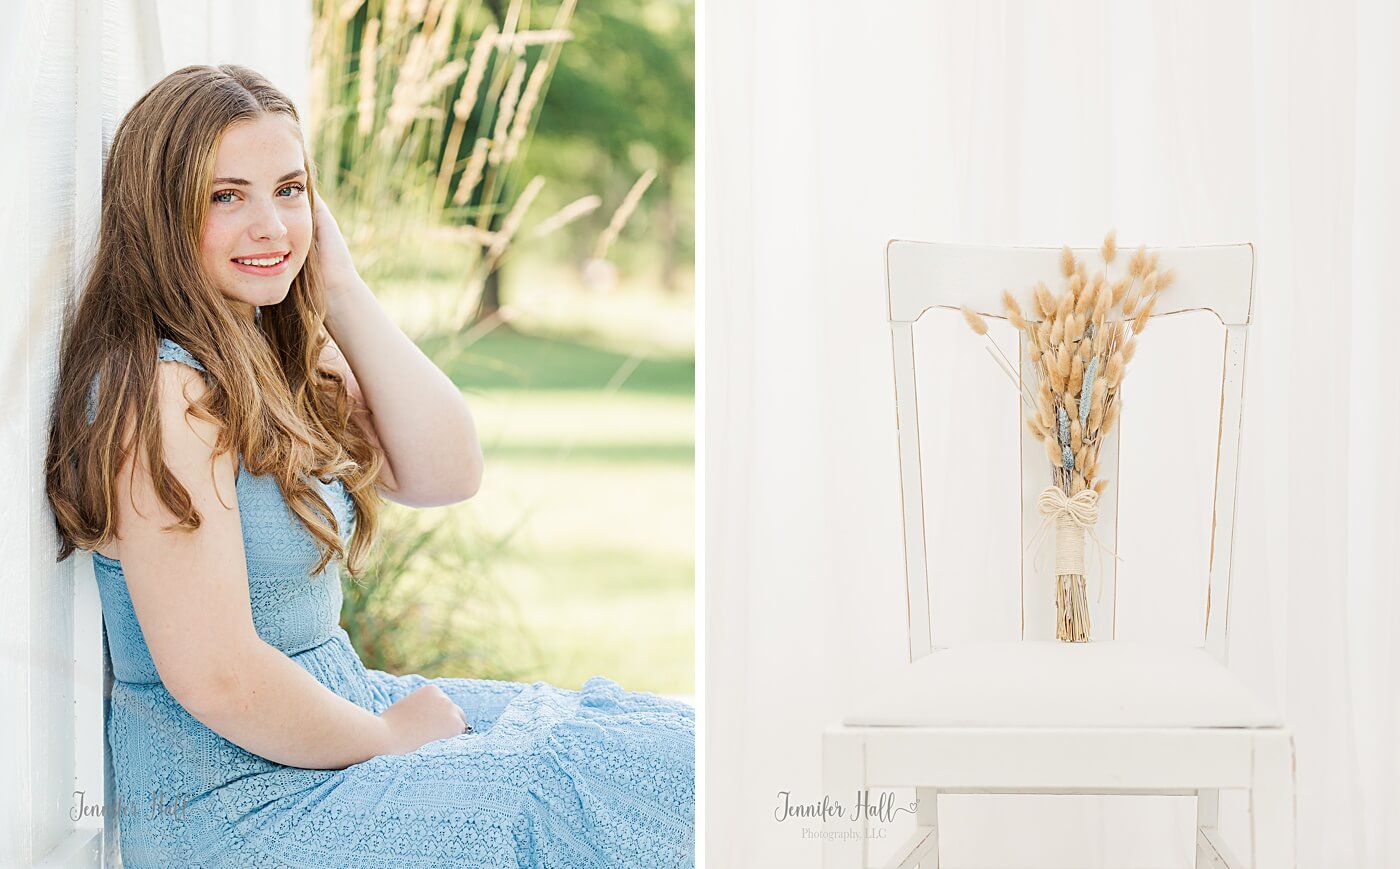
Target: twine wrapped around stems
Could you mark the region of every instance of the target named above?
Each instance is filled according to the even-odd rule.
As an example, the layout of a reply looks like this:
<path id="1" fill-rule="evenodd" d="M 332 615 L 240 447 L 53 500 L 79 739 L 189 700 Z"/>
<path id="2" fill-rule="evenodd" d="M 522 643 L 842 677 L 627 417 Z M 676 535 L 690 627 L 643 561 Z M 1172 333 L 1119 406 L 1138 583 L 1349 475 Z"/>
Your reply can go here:
<path id="1" fill-rule="evenodd" d="M 1085 585 L 1084 544 L 1085 530 L 1095 528 L 1098 516 L 1098 493 L 1092 489 L 1086 489 L 1071 497 L 1054 485 L 1041 492 L 1038 502 L 1040 512 L 1056 523 L 1056 558 L 1057 640 L 1073 642 L 1085 642 L 1089 640 L 1091 625 Z"/>

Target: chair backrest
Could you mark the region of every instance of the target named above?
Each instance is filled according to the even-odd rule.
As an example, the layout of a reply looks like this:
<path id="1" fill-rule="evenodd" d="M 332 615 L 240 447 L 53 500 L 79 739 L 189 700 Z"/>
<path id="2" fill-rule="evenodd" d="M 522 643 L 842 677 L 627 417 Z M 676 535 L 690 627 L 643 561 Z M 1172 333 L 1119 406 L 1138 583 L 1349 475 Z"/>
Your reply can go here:
<path id="1" fill-rule="evenodd" d="M 964 304 L 991 321 L 1006 320 L 1000 296 L 1007 288 L 1019 299 L 1027 319 L 1038 319 L 1028 293 L 1038 279 L 1058 290 L 1061 248 L 968 245 L 895 240 L 886 249 L 888 316 L 892 337 L 903 511 L 910 661 L 942 647 L 933 643 L 930 615 L 931 584 L 925 517 L 929 498 L 940 496 L 926 492 L 919 420 L 914 325 L 926 311 L 940 307 L 955 312 Z M 1158 255 L 1158 269 L 1173 269 L 1175 280 L 1154 306 L 1152 319 L 1189 311 L 1212 311 L 1224 328 L 1208 579 L 1205 600 L 1203 645 L 1217 660 L 1225 661 L 1241 423 L 1246 335 L 1252 308 L 1254 250 L 1246 244 L 1148 249 Z M 1024 547 L 1045 521 L 1038 508 L 1038 494 L 1052 482 L 1044 445 L 1026 427 L 1024 410 L 1016 417 L 1020 444 L 1021 640 L 1054 639 L 1055 609 L 1053 561 L 1038 568 Z M 1100 500 L 1097 537 L 1110 551 L 1118 548 L 1119 423 L 1099 448 L 1099 475 L 1110 480 Z M 1102 578 L 1102 597 L 1090 595 L 1093 640 L 1115 639 L 1117 635 L 1117 560 L 1109 557 Z M 1016 362 L 1029 386 L 1035 383 L 1025 335 L 1018 332 L 1020 349 Z M 1101 263 L 1097 247 L 1073 249 L 1077 259 Z M 1125 271 L 1126 251 L 1115 258 L 1115 276 Z M 1123 384 L 1125 393 L 1132 389 L 1132 364 Z"/>

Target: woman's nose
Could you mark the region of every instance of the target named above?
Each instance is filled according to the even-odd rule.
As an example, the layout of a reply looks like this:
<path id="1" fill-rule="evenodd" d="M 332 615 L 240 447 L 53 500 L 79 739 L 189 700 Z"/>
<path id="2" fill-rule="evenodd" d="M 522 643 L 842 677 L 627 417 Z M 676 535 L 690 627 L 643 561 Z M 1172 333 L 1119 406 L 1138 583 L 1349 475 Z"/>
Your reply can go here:
<path id="1" fill-rule="evenodd" d="M 260 206 L 249 228 L 250 234 L 256 239 L 274 239 L 282 237 L 287 232 L 285 224 L 281 220 L 275 205 L 270 202 Z"/>

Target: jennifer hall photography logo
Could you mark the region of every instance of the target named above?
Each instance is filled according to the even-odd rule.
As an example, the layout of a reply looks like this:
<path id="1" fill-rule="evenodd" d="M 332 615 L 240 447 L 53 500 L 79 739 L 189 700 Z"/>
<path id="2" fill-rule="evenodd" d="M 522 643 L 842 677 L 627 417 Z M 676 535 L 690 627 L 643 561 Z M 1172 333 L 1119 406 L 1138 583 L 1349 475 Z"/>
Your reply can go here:
<path id="1" fill-rule="evenodd" d="M 125 801 L 118 797 L 114 806 L 109 808 L 100 803 L 87 803 L 85 791 L 74 791 L 74 805 L 69 814 L 71 820 L 77 821 L 85 817 L 104 817 L 110 814 L 119 817 L 129 817 L 143 815 L 149 819 L 164 817 L 184 821 L 186 817 L 188 797 L 170 798 L 163 798 L 159 790 L 153 792 L 150 803 Z"/>
<path id="2" fill-rule="evenodd" d="M 790 791 L 778 791 L 774 818 L 781 823 L 795 818 L 815 821 L 816 826 L 802 826 L 802 838 L 850 839 L 863 837 L 884 839 L 887 834 L 886 828 L 880 825 L 891 823 L 903 813 L 916 813 L 919 802 L 918 798 L 905 805 L 896 805 L 895 796 L 893 792 L 878 792 L 873 802 L 870 790 L 860 790 L 855 793 L 852 803 L 847 805 L 827 794 L 823 794 L 820 802 L 805 803 L 794 802 Z M 848 830 L 825 830 L 820 826 L 830 819 L 846 820 L 858 826 Z M 862 820 L 872 823 L 863 829 L 859 825 Z"/>

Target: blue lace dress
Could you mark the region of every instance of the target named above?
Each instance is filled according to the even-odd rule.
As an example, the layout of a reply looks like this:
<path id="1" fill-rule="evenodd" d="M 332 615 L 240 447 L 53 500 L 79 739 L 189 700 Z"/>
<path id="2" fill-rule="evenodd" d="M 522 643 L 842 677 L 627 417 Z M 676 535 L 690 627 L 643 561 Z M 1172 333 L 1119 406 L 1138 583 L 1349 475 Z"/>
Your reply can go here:
<path id="1" fill-rule="evenodd" d="M 253 617 L 257 633 L 335 693 L 376 714 L 423 684 L 435 683 L 460 706 L 474 729 L 470 733 L 429 743 L 411 754 L 378 756 L 340 770 L 305 769 L 272 762 L 236 746 L 192 717 L 163 686 L 145 642 L 118 561 L 93 553 L 115 680 L 107 725 L 116 781 L 120 850 L 127 869 L 150 867 L 396 867 L 528 867 L 677 867 L 694 865 L 694 709 L 686 703 L 628 690 L 598 675 L 574 692 L 549 685 L 391 674 L 365 668 L 338 622 L 342 594 L 336 563 L 309 580 L 317 555 L 312 538 L 290 512 L 272 476 L 250 476 L 240 461 L 237 483 Z M 353 503 L 338 480 L 319 485 L 346 538 L 353 520 Z M 204 370 L 181 346 L 165 340 L 159 356 Z"/>

